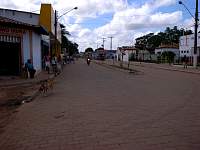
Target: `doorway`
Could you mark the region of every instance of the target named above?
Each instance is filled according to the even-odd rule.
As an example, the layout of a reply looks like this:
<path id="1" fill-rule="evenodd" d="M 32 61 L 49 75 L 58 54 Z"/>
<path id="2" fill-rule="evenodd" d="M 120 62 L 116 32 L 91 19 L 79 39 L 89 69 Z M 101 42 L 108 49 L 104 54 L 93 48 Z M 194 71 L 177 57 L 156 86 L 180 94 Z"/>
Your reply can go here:
<path id="1" fill-rule="evenodd" d="M 21 43 L 15 43 L 0 41 L 0 75 L 19 75 L 20 73 L 20 64 L 21 58 L 20 60 L 21 54 Z"/>

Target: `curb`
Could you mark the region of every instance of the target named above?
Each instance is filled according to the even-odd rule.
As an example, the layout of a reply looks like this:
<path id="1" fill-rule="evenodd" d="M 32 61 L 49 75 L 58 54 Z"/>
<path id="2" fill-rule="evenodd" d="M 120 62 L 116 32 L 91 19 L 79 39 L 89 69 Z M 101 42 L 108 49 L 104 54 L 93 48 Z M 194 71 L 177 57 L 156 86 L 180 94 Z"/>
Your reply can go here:
<path id="1" fill-rule="evenodd" d="M 38 95 L 39 97 L 40 92 L 38 88 L 37 90 L 34 91 L 32 95 L 30 95 L 28 99 L 24 100 L 22 103 L 26 102 L 27 103 L 33 101 Z M 48 79 L 46 78 L 44 79 L 42 79 L 35 83 L 41 83 L 39 82 L 44 81 Z M 55 76 L 53 75 L 52 75 L 47 78 L 51 78 L 55 79 Z"/>
<path id="2" fill-rule="evenodd" d="M 95 61 L 96 64 L 99 65 L 100 65 L 107 68 L 116 70 L 124 73 L 137 74 L 138 72 L 142 72 L 134 69 L 123 67 L 118 66 L 113 64 L 101 63 Z"/>
<path id="3" fill-rule="evenodd" d="M 186 73 L 193 74 L 200 75 L 200 72 L 195 72 L 187 70 L 181 70 L 173 68 L 170 68 L 158 67 L 149 66 L 150 68 L 159 69 L 171 71 L 181 72 Z M 139 67 L 147 67 L 147 66 L 135 64 L 131 64 Z"/>
<path id="4" fill-rule="evenodd" d="M 195 72 L 187 70 L 181 70 L 173 68 L 169 68 L 159 67 L 149 66 L 134 64 L 129 64 L 131 65 L 141 67 L 145 67 L 143 68 L 148 67 L 155 69 L 160 69 L 169 71 L 173 71 L 187 73 L 191 74 L 200 75 L 200 72 Z M 97 64 L 101 65 L 105 65 L 115 68 L 113 67 L 120 69 L 118 70 L 122 69 L 131 71 L 134 69 L 127 68 L 123 68 L 125 67 L 121 68 L 119 66 L 115 65 L 111 65 L 107 63 L 102 62 L 104 63 L 94 62 Z"/>
<path id="5" fill-rule="evenodd" d="M 28 103 L 32 101 L 38 96 L 40 95 L 40 92 L 38 88 L 37 88 L 32 91 L 28 93 L 26 93 L 21 97 L 18 99 L 19 98 L 15 99 L 11 99 L 7 101 L 6 102 L 1 104 L 3 106 L 14 106 L 21 105 L 25 103 Z M 49 78 L 53 78 L 53 79 L 55 78 L 54 75 L 51 75 L 45 78 L 39 79 L 34 81 L 18 83 L 11 84 L 7 85 L 9 84 L 6 85 L 7 87 L 7 88 L 13 86 L 17 87 L 18 86 L 29 86 L 33 85 L 33 84 L 37 86 L 37 84 L 38 84 L 43 81 L 47 80 Z M 5 86 L 5 83 L 4 85 L 0 85 L 0 88 L 4 86 Z"/>
<path id="6" fill-rule="evenodd" d="M 28 96 L 29 98 L 24 100 L 23 102 L 22 100 L 22 104 L 26 102 L 27 103 L 33 101 L 39 94 L 39 90 L 35 91 L 34 91 L 32 95 Z"/>
<path id="7" fill-rule="evenodd" d="M 54 75 L 50 75 L 46 78 L 40 79 L 36 80 L 36 78 L 34 81 L 34 79 L 31 81 L 27 81 L 14 83 L 0 84 L 0 88 L 3 87 L 9 87 L 16 86 L 20 86 L 24 85 L 25 87 L 25 85 L 34 84 L 40 83 L 42 81 L 46 80 L 48 78 L 54 78 Z"/>

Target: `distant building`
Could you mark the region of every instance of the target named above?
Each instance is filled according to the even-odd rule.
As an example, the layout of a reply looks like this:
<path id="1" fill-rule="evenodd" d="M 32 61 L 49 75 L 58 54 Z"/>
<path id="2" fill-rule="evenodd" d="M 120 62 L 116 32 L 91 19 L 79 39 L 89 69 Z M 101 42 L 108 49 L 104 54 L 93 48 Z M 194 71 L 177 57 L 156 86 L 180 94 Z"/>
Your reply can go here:
<path id="1" fill-rule="evenodd" d="M 105 58 L 108 59 L 113 59 L 116 55 L 116 50 L 105 50 Z"/>
<path id="2" fill-rule="evenodd" d="M 93 54 L 94 59 L 101 60 L 105 60 L 106 56 L 106 52 L 104 48 L 98 48 L 98 50 L 97 48 Z"/>
<path id="3" fill-rule="evenodd" d="M 119 61 L 123 61 L 128 62 L 129 61 L 131 57 L 136 57 L 137 51 L 137 49 L 133 46 L 121 46 L 123 47 L 118 47 L 117 50 L 116 54 L 118 62 Z"/>
<path id="4" fill-rule="evenodd" d="M 190 62 L 194 61 L 193 60 L 194 48 L 194 34 L 189 35 L 181 36 L 179 39 L 179 45 L 180 57 L 183 58 L 185 56 L 189 57 Z M 198 60 L 200 63 L 199 55 L 200 57 L 200 33 L 198 33 L 197 44 L 197 52 Z"/>
<path id="5" fill-rule="evenodd" d="M 178 60 L 180 57 L 179 47 L 178 44 L 172 43 L 174 44 L 167 44 L 169 45 L 163 44 L 162 44 L 157 48 L 155 50 L 155 54 L 159 56 L 160 55 L 164 52 L 173 52 L 175 55 L 175 60 Z"/>

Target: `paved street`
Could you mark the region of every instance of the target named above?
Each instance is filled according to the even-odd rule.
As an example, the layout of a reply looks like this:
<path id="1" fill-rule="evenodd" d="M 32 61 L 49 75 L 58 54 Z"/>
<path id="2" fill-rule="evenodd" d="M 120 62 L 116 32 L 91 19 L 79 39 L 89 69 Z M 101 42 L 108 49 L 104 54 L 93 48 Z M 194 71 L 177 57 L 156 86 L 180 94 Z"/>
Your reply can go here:
<path id="1" fill-rule="evenodd" d="M 18 109 L 14 119 L 0 136 L 0 149 L 3 150 L 102 150 L 200 150 L 200 144 L 200 76 L 196 74 L 150 68 L 146 68 L 138 66 L 134 68 L 142 72 L 135 75 L 113 69 L 107 68 L 93 63 L 88 67 L 85 62 L 80 61 L 73 64 L 67 65 L 61 75 L 56 78 L 56 83 L 53 92 L 49 92 L 48 96 L 40 96 L 33 101 L 25 104 Z"/>

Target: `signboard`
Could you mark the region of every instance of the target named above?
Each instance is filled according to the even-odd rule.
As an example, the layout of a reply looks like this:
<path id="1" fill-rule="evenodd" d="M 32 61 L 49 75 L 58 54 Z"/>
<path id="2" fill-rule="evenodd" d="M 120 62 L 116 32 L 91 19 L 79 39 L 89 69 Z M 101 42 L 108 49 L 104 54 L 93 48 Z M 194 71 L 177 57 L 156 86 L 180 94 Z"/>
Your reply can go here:
<path id="1" fill-rule="evenodd" d="M 21 35 L 25 33 L 25 30 L 23 29 L 12 28 L 0 27 L 0 34 L 16 34 Z"/>

